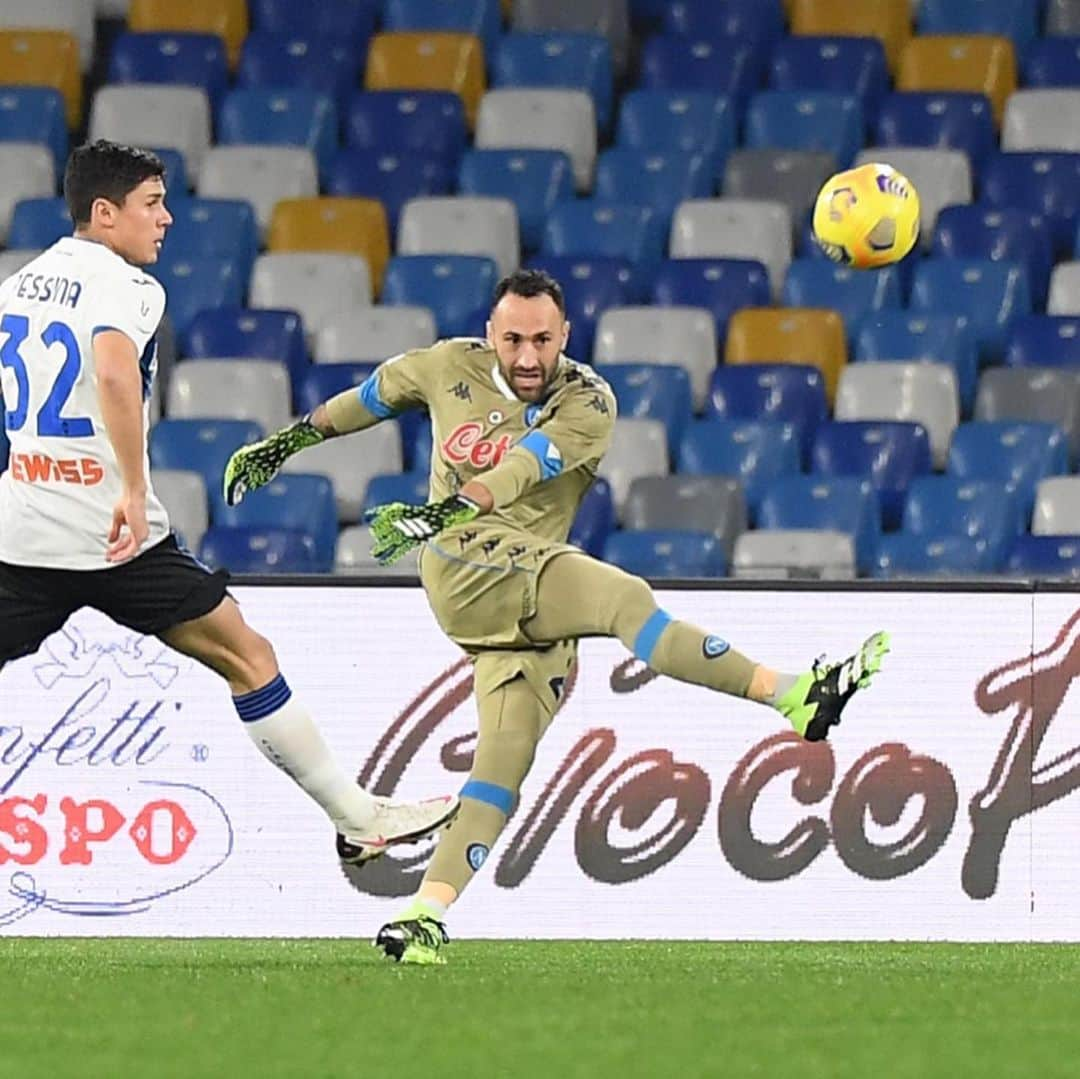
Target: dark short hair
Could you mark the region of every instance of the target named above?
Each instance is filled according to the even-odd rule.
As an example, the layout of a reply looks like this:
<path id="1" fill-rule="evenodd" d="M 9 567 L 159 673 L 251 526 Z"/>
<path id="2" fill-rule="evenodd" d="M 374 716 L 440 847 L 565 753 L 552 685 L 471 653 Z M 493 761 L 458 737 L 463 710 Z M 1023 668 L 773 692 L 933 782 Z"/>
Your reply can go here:
<path id="1" fill-rule="evenodd" d="M 550 296 L 564 318 L 566 311 L 563 291 L 559 283 L 550 275 L 542 270 L 528 269 L 518 269 L 501 279 L 495 287 L 492 304 L 493 308 L 508 292 L 528 299 L 543 295 Z"/>
<path id="2" fill-rule="evenodd" d="M 78 226 L 89 223 L 92 205 L 96 199 L 104 198 L 118 206 L 122 205 L 126 196 L 144 181 L 156 176 L 164 178 L 165 166 L 161 159 L 154 153 L 101 139 L 78 147 L 69 155 L 64 176 L 64 196 L 73 221 Z"/>

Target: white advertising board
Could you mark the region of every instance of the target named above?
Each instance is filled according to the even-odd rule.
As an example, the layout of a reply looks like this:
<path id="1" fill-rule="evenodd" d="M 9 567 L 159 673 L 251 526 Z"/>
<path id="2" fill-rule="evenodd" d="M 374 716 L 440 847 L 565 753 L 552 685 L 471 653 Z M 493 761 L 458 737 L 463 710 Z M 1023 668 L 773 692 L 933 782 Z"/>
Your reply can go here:
<path id="1" fill-rule="evenodd" d="M 577 676 L 541 747 L 505 834 L 451 916 L 458 937 L 805 939 L 1080 940 L 1080 688 L 1080 597 L 1070 594 L 841 591 L 678 591 L 659 594 L 666 609 L 716 632 L 756 659 L 788 671 L 802 668 L 818 653 L 842 656 L 875 628 L 891 630 L 894 649 L 872 689 L 856 699 L 828 743 L 804 744 L 763 708 L 651 675 L 616 641 L 584 641 Z M 345 873 L 335 857 L 330 826 L 317 808 L 256 752 L 237 719 L 224 683 L 190 661 L 84 610 L 37 653 L 0 671 L 0 932 L 9 934 L 371 937 L 420 880 L 430 845 Z M 273 641 L 286 678 L 313 713 L 341 762 L 373 789 L 405 797 L 459 789 L 468 773 L 475 722 L 468 663 L 439 632 L 417 588 L 236 587 L 248 620 Z"/>

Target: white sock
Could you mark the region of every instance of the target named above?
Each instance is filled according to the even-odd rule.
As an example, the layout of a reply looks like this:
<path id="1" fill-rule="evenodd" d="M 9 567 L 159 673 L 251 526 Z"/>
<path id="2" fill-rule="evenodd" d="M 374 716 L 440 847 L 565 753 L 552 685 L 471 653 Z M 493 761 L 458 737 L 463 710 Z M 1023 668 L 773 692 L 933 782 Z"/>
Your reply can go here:
<path id="1" fill-rule="evenodd" d="M 374 819 L 375 800 L 339 767 L 306 709 L 294 697 L 281 674 L 259 690 L 233 698 L 234 704 L 247 732 L 264 756 L 287 774 L 321 806 L 340 832 L 366 831 Z"/>

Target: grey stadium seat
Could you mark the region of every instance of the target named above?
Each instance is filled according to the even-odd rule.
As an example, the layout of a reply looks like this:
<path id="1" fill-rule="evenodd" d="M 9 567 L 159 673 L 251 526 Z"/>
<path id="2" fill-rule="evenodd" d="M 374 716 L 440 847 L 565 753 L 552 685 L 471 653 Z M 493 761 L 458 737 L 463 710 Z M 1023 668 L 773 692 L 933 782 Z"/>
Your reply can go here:
<path id="1" fill-rule="evenodd" d="M 282 468 L 287 472 L 321 473 L 327 475 L 333 482 L 339 519 L 348 522 L 355 522 L 359 520 L 366 488 L 372 476 L 387 472 L 400 472 L 402 468 L 402 452 L 400 430 L 396 422 L 385 422 L 347 439 L 333 439 L 308 448 L 290 458 Z"/>
<path id="2" fill-rule="evenodd" d="M 921 244 L 929 249 L 938 213 L 947 205 L 971 203 L 972 199 L 972 177 L 971 166 L 966 153 L 957 150 L 913 148 L 873 147 L 862 150 L 857 156 L 856 165 L 879 162 L 891 165 L 909 179 L 919 192 L 921 213 Z"/>
<path id="3" fill-rule="evenodd" d="M 180 533 L 186 546 L 191 550 L 197 550 L 209 523 L 208 499 L 203 477 L 199 472 L 169 469 L 157 469 L 151 471 L 151 484 L 168 513 L 171 523 Z"/>
<path id="4" fill-rule="evenodd" d="M 419 575 L 417 562 L 419 549 L 414 549 L 392 565 L 383 567 L 370 554 L 372 539 L 366 526 L 358 525 L 345 528 L 339 533 L 336 550 L 334 573 L 341 575 L 371 574 L 381 577 L 397 577 L 414 581 Z"/>
<path id="5" fill-rule="evenodd" d="M 664 476 L 669 474 L 669 452 L 665 427 L 662 421 L 649 419 L 620 418 L 616 421 L 611 445 L 600 466 L 599 473 L 610 483 L 617 513 L 620 517 L 632 480 L 642 476 Z"/>
<path id="6" fill-rule="evenodd" d="M 1057 476 L 1044 479 L 1037 486 L 1031 530 L 1034 535 L 1080 535 L 1080 476 Z"/>
<path id="7" fill-rule="evenodd" d="M 268 432 L 278 430 L 289 422 L 291 415 L 291 389 L 288 370 L 277 361 L 240 359 L 193 359 L 177 364 L 170 379 L 166 404 L 167 414 L 172 418 L 217 418 L 255 420 Z"/>
<path id="8" fill-rule="evenodd" d="M 499 89 L 486 92 L 480 102 L 476 127 L 475 148 L 480 149 L 552 149 L 565 151 L 571 159 L 577 191 L 585 192 L 591 188 L 597 153 L 597 136 L 595 112 L 592 98 L 583 91 L 563 89 Z"/>
<path id="9" fill-rule="evenodd" d="M 944 468 L 952 435 L 959 421 L 959 406 L 956 376 L 952 367 L 944 364 L 916 362 L 906 363 L 866 361 L 848 365 L 841 371 L 835 403 L 835 420 L 894 420 L 921 424 L 927 431 L 935 467 Z"/>
<path id="10" fill-rule="evenodd" d="M 1001 139 L 1001 150 L 1018 151 L 1031 151 L 1038 150 L 1080 152 L 1080 127 L 1077 123 L 1077 117 L 1080 112 L 1080 89 L 1055 89 L 1021 89 L 1010 95 L 1006 104 Z"/>
<path id="11" fill-rule="evenodd" d="M 95 41 L 95 0 L 0 0 L 0 27 L 7 29 L 57 30 L 69 33 L 78 41 L 81 67 L 84 72 L 88 70 L 93 62 Z"/>
<path id="12" fill-rule="evenodd" d="M 1015 420 L 1055 423 L 1066 434 L 1074 459 L 1080 451 L 1080 380 L 1074 372 L 1055 368 L 1024 367 L 1016 368 L 999 367 L 986 370 L 979 381 L 974 414 L 977 420 Z"/>
<path id="13" fill-rule="evenodd" d="M 723 182 L 724 197 L 774 200 L 788 205 L 794 224 L 801 223 L 813 205 L 823 184 L 838 168 L 831 154 L 824 152 L 769 149 L 743 149 L 732 153 L 727 159 Z"/>
<path id="14" fill-rule="evenodd" d="M 1080 35 L 1080 0 L 1048 0 L 1045 17 L 1045 31 L 1047 35 L 1063 36 Z"/>
<path id="15" fill-rule="evenodd" d="M 793 578 L 850 579 L 856 576 L 853 538 L 845 533 L 826 530 L 756 530 L 743 533 L 736 541 L 733 564 L 733 575 L 738 578 Z"/>
<path id="16" fill-rule="evenodd" d="M 623 510 L 623 522 L 626 528 L 638 530 L 661 529 L 678 529 L 707 532 L 715 536 L 723 545 L 726 558 L 730 560 L 736 538 L 748 528 L 747 507 L 742 485 L 737 479 L 719 476 L 690 476 L 673 475 L 639 477 L 631 482 Z"/>
<path id="17" fill-rule="evenodd" d="M 786 204 L 767 200 L 723 198 L 685 200 L 679 204 L 672 222 L 670 241 L 670 258 L 691 258 L 706 257 L 756 259 L 766 264 L 774 297 L 778 295 L 792 257 L 792 219 Z"/>
<path id="18" fill-rule="evenodd" d="M 276 202 L 286 199 L 318 196 L 318 174 L 314 156 L 310 150 L 298 147 L 245 145 L 241 146 L 214 146 L 198 169 L 197 193 L 200 197 L 246 200 L 252 204 L 260 230 L 264 235 L 268 228 Z"/>
<path id="19" fill-rule="evenodd" d="M 509 275 L 520 263 L 520 243 L 517 210 L 510 199 L 475 196 L 452 196 L 448 197 L 421 197 L 408 200 L 401 211 L 397 232 L 397 253 L 403 255 L 430 254 L 457 254 L 489 257 L 495 261 L 500 276 Z"/>
<path id="20" fill-rule="evenodd" d="M 251 278 L 250 305 L 255 308 L 292 309 L 300 313 L 309 342 L 314 341 L 319 331 L 334 318 L 357 307 L 370 306 L 372 297 L 370 271 L 366 260 L 359 256 L 335 253 L 303 253 L 283 252 L 260 255 L 255 261 Z"/>
<path id="21" fill-rule="evenodd" d="M 1047 304 L 1047 313 L 1053 315 L 1080 315 L 1080 261 L 1059 263 L 1052 272 Z"/>
<path id="22" fill-rule="evenodd" d="M 412 349 L 426 347 L 436 341 L 436 325 L 431 311 L 425 307 L 403 305 L 399 306 L 376 306 L 340 311 L 330 316 L 316 336 L 314 351 L 315 361 L 321 363 L 352 362 L 378 362 Z"/>
<path id="23" fill-rule="evenodd" d="M 649 363 L 682 366 L 689 372 L 695 410 L 700 410 L 705 402 L 711 376 L 717 365 L 717 339 L 715 321 L 709 310 L 694 307 L 629 306 L 606 309 L 598 322 L 593 352 L 593 363 Z"/>
<path id="24" fill-rule="evenodd" d="M 52 155 L 45 145 L 16 142 L 3 143 L 3 151 L 0 155 L 0 242 L 5 242 L 16 202 L 25 198 L 53 196 L 56 189 L 56 179 Z"/>
<path id="25" fill-rule="evenodd" d="M 183 153 L 187 169 L 196 176 L 210 147 L 211 133 L 210 105 L 206 94 L 201 88 L 150 84 L 106 85 L 98 90 L 91 105 L 88 135 L 90 141 L 102 138 L 132 145 L 174 148 Z"/>
<path id="26" fill-rule="evenodd" d="M 25 265 L 40 254 L 42 249 L 11 249 L 0 252 L 0 282 L 22 269 Z"/>
<path id="27" fill-rule="evenodd" d="M 576 0 L 572 3 L 553 3 L 549 0 L 514 0 L 511 22 L 514 31 L 565 31 L 605 35 L 610 45 L 617 80 L 625 73 L 630 55 L 631 29 L 628 0 Z"/>

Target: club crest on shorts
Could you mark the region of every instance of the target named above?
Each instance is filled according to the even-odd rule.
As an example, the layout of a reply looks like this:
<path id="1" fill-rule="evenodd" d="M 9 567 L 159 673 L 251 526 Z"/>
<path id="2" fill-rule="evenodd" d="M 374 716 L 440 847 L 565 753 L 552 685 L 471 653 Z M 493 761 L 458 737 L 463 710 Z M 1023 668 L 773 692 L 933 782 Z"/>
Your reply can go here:
<path id="1" fill-rule="evenodd" d="M 704 638 L 703 645 L 703 654 L 706 659 L 710 659 L 717 658 L 725 654 L 730 648 L 729 642 L 716 635 L 709 635 Z"/>
<path id="2" fill-rule="evenodd" d="M 474 871 L 478 871 L 487 859 L 489 852 L 489 847 L 481 843 L 474 843 L 469 845 L 466 851 L 466 859 L 469 865 Z"/>

